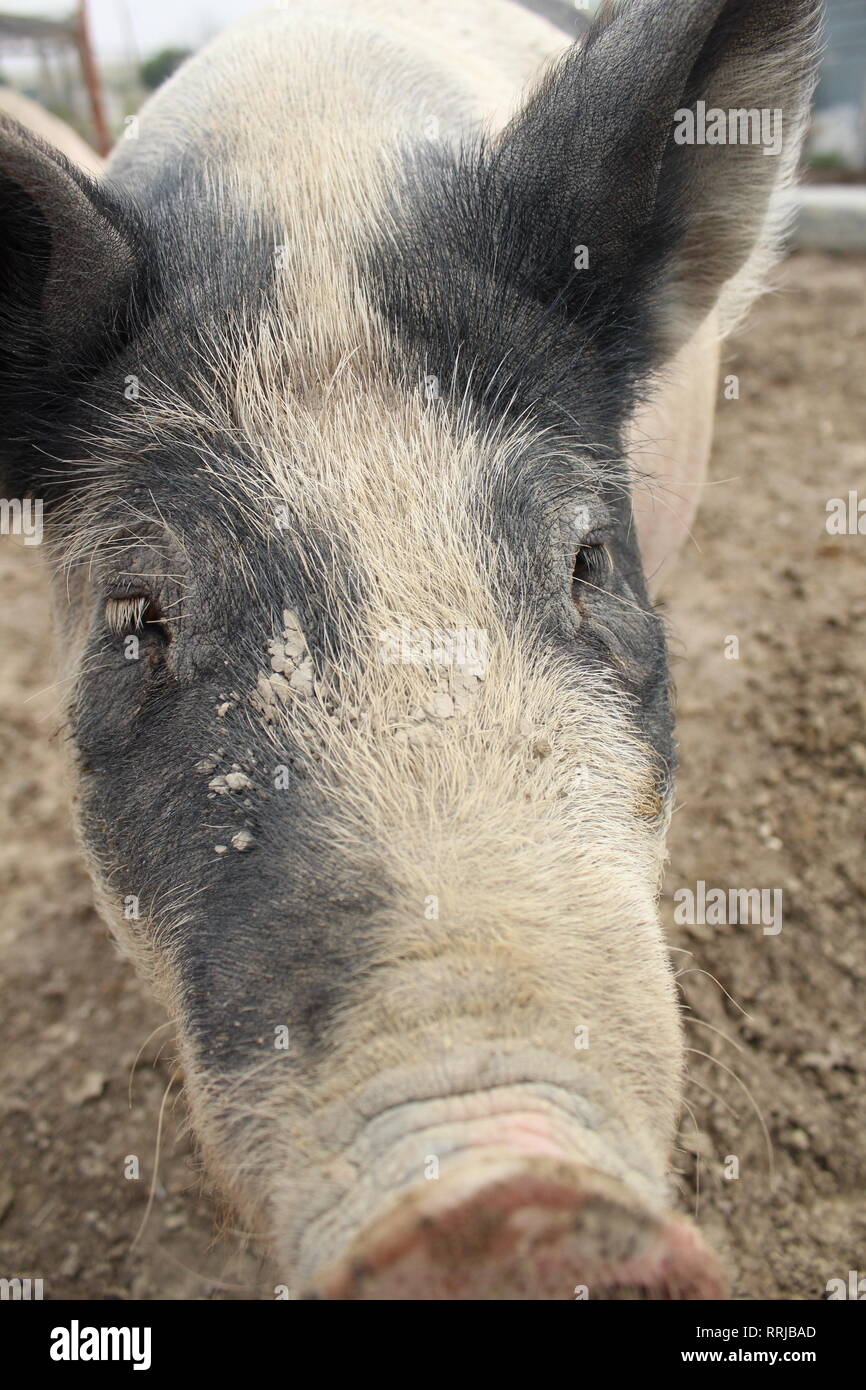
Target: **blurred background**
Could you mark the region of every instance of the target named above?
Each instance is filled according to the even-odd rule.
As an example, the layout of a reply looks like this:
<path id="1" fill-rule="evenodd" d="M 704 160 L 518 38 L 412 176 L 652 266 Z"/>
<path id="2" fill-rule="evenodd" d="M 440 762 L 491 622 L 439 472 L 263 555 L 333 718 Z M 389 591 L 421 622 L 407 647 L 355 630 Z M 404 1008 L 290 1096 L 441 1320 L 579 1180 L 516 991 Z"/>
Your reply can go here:
<path id="1" fill-rule="evenodd" d="M 122 132 L 124 117 L 135 112 L 146 95 L 172 72 L 179 62 L 240 15 L 263 7 L 259 0 L 86 0 L 76 5 L 74 0 L 0 0 L 0 83 L 9 84 L 68 122 L 102 152 Z M 866 180 L 866 0 L 827 0 L 827 41 L 808 152 L 809 177 L 853 182 Z M 579 32 L 602 0 L 587 0 L 574 6 L 567 0 L 527 0 L 528 7 Z M 92 56 L 92 72 L 88 72 L 88 51 Z"/>

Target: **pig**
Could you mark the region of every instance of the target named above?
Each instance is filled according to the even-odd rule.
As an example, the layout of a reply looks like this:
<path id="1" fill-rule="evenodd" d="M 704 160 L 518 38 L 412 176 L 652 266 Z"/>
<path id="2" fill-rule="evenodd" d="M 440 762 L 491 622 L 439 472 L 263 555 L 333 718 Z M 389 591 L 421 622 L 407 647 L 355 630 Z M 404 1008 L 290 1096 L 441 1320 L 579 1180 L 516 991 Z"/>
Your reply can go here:
<path id="1" fill-rule="evenodd" d="M 55 617 L 78 831 L 104 918 L 174 1019 L 191 1120 L 206 1171 L 294 1298 L 343 1300 L 704 1299 L 723 1295 L 726 1275 L 692 1223 L 674 1210 L 668 1167 L 684 1086 L 681 1018 L 657 907 L 676 763 L 664 629 L 648 591 L 682 537 L 709 446 L 719 338 L 738 323 L 776 255 L 813 86 L 820 16 L 817 0 L 617 0 L 603 5 L 579 45 L 506 0 L 419 3 L 285 4 L 219 36 L 154 94 L 95 181 L 8 118 L 2 122 L 2 451 L 7 495 L 41 497 L 55 580 Z M 724 141 L 680 137 L 699 105 L 733 115 Z M 736 137 L 738 110 L 775 113 L 779 147 Z"/>

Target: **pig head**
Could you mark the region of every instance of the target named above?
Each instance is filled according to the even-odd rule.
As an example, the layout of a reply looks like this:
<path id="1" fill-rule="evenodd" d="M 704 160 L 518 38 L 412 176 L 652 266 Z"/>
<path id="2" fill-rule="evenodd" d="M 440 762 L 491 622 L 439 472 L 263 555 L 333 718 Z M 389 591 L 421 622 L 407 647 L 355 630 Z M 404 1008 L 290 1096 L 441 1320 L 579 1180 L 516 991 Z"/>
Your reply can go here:
<path id="1" fill-rule="evenodd" d="M 795 164 L 811 87 L 818 5 L 808 0 L 634 0 L 605 6 L 584 43 L 552 65 L 502 131 L 480 135 L 473 85 L 367 4 L 342 18 L 300 6 L 242 26 L 195 57 L 154 99 L 97 183 L 7 118 L 1 126 L 2 258 L 0 401 L 6 493 L 44 499 L 79 831 L 106 919 L 175 1018 L 192 1120 L 208 1172 L 294 1294 L 332 1298 L 717 1297 L 724 1280 L 693 1227 L 670 1212 L 667 1166 L 681 1101 L 683 1055 L 675 988 L 656 908 L 675 764 L 664 631 L 649 599 L 633 519 L 626 435 L 636 412 L 713 314 L 731 323 L 765 271 L 778 232 L 777 199 Z M 675 114 L 698 103 L 781 111 L 783 148 L 678 143 Z"/>

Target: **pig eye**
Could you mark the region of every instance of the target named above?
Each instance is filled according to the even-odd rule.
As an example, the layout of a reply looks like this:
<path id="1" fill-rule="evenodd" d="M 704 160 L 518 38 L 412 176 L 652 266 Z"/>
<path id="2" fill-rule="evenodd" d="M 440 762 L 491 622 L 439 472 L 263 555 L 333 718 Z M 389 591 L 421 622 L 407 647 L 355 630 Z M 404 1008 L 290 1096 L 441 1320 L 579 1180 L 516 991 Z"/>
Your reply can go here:
<path id="1" fill-rule="evenodd" d="M 610 554 L 602 539 L 589 538 L 582 543 L 575 554 L 572 576 L 572 595 L 575 599 L 579 597 L 581 584 L 597 585 L 610 564 Z"/>
<path id="2" fill-rule="evenodd" d="M 122 596 L 108 598 L 105 608 L 105 619 L 110 632 L 118 636 L 140 633 L 146 635 L 153 635 L 167 643 L 170 639 L 170 631 L 167 622 L 155 600 L 147 594 L 126 594 Z"/>

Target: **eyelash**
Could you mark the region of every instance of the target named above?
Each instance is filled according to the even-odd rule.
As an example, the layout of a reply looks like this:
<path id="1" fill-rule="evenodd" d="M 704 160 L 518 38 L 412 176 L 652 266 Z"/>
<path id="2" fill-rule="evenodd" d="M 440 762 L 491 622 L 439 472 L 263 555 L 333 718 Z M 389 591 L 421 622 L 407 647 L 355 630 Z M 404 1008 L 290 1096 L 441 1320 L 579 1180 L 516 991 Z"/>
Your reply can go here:
<path id="1" fill-rule="evenodd" d="M 572 576 L 572 587 L 592 580 L 610 566 L 610 554 L 605 544 L 601 541 L 582 544 L 575 554 Z"/>
<path id="2" fill-rule="evenodd" d="M 158 636 L 167 642 L 170 638 L 166 622 L 154 600 L 146 595 L 125 595 L 121 597 L 110 598 L 107 602 L 105 609 L 106 622 L 110 632 L 114 635 L 120 636 L 143 632 L 148 628 L 155 629 Z"/>

